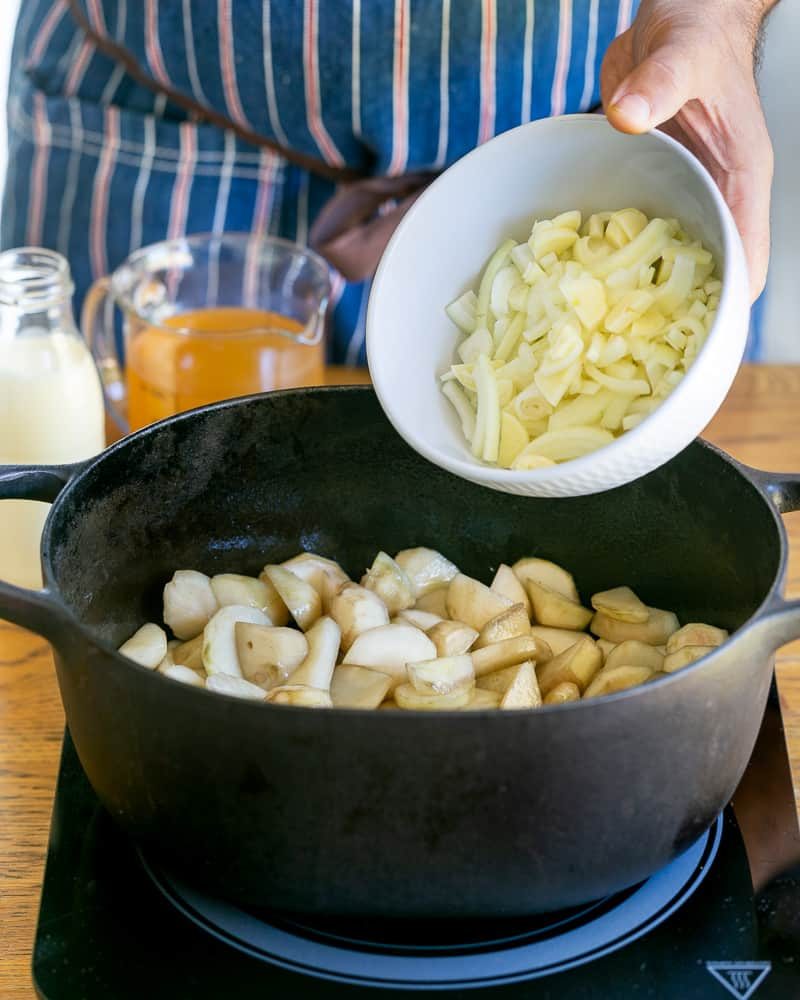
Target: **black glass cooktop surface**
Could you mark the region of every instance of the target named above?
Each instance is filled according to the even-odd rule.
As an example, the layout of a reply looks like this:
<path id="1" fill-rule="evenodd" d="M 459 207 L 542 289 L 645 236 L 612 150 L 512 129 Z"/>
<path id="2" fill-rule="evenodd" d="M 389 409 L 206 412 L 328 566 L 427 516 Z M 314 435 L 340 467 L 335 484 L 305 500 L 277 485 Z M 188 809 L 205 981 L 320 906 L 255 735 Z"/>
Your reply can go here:
<path id="1" fill-rule="evenodd" d="M 309 997 L 324 1000 L 371 995 L 536 998 L 544 1000 L 656 998 L 800 998 L 800 845 L 790 773 L 777 699 L 773 690 L 754 757 L 730 807 L 699 840 L 661 872 L 621 893 L 565 911 L 512 920 L 400 921 L 306 918 L 243 908 L 210 897 L 160 867 L 119 832 L 94 796 L 66 734 L 60 768 L 33 960 L 34 979 L 40 996 L 52 1000 L 157 1000 Z"/>

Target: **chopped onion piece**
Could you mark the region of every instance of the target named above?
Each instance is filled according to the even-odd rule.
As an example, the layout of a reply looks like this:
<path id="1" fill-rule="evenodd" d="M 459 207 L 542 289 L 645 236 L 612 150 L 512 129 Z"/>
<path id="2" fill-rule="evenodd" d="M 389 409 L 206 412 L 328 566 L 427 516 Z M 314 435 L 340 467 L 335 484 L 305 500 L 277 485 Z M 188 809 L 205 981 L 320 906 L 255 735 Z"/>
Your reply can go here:
<path id="1" fill-rule="evenodd" d="M 608 390 L 602 390 L 594 395 L 580 395 L 561 406 L 549 417 L 548 430 L 553 431 L 575 426 L 594 424 L 600 420 L 606 409 L 614 398 Z"/>
<path id="2" fill-rule="evenodd" d="M 534 377 L 534 381 L 547 401 L 552 407 L 556 407 L 564 397 L 571 383 L 580 372 L 581 364 L 580 360 L 576 360 L 571 366 L 556 373 L 548 375 L 538 370 Z"/>
<path id="3" fill-rule="evenodd" d="M 485 355 L 481 355 L 478 360 L 476 372 L 478 399 L 477 429 L 481 436 L 479 442 L 477 432 L 473 441 L 473 452 L 480 448 L 480 457 L 486 462 L 496 462 L 499 451 L 500 427 L 501 423 L 497 381 L 488 359 Z"/>
<path id="4" fill-rule="evenodd" d="M 529 451 L 529 446 L 517 456 L 512 464 L 511 468 L 516 471 L 526 471 L 555 466 L 556 462 L 546 457 Z"/>
<path id="5" fill-rule="evenodd" d="M 467 440 L 471 445 L 475 431 L 475 414 L 469 402 L 462 389 L 455 382 L 448 382 L 442 388 L 443 394 L 450 400 L 462 424 L 462 430 Z"/>
<path id="6" fill-rule="evenodd" d="M 650 388 L 647 382 L 637 379 L 629 379 L 613 377 L 602 372 L 593 365 L 587 364 L 585 368 L 587 374 L 601 385 L 606 387 L 614 392 L 630 396 L 649 395 Z"/>
<path id="7" fill-rule="evenodd" d="M 464 363 L 469 363 L 473 362 L 482 354 L 490 354 L 493 346 L 492 335 L 486 327 L 479 327 L 469 336 L 465 339 L 458 349 L 459 356 Z"/>
<path id="8" fill-rule="evenodd" d="M 476 328 L 477 297 L 473 290 L 469 290 L 447 306 L 445 310 L 448 317 L 466 334 L 471 334 Z"/>
<path id="9" fill-rule="evenodd" d="M 460 361 L 441 376 L 443 392 L 454 407 L 476 458 L 516 469 L 533 469 L 588 453 L 635 426 L 674 390 L 702 347 L 716 315 L 722 284 L 715 275 L 712 253 L 684 233 L 676 219 L 650 219 L 636 208 L 592 214 L 583 225 L 578 211 L 536 221 L 526 244 L 507 240 L 489 259 L 476 291 L 466 292 L 447 307 L 447 314 L 466 335 L 457 350 Z"/>
<path id="10" fill-rule="evenodd" d="M 508 325 L 495 350 L 495 358 L 499 360 L 506 361 L 510 358 L 522 335 L 525 322 L 525 314 L 520 311 Z"/>
<path id="11" fill-rule="evenodd" d="M 500 268 L 494 278 L 491 289 L 490 298 L 490 308 L 495 317 L 507 316 L 509 309 L 509 296 L 518 279 L 517 269 L 512 265 L 507 265 Z"/>
<path id="12" fill-rule="evenodd" d="M 624 417 L 622 421 L 622 426 L 624 431 L 630 430 L 643 421 L 645 415 L 639 414 L 631 414 Z"/>
<path id="13" fill-rule="evenodd" d="M 695 271 L 695 261 L 685 253 L 678 253 L 675 258 L 670 276 L 667 281 L 657 293 L 658 306 L 662 311 L 669 312 L 677 308 L 690 292 L 694 281 Z"/>
<path id="14" fill-rule="evenodd" d="M 511 250 L 510 256 L 520 275 L 524 276 L 529 265 L 536 262 L 535 261 L 532 251 L 527 242 L 517 245 Z"/>
<path id="15" fill-rule="evenodd" d="M 477 297 L 476 314 L 477 325 L 486 322 L 490 301 L 491 292 L 495 277 L 499 271 L 505 264 L 509 257 L 511 250 L 517 245 L 513 240 L 507 240 L 497 249 L 487 264 L 482 277 Z"/>
<path id="16" fill-rule="evenodd" d="M 531 452 L 557 462 L 562 462 L 580 457 L 612 442 L 614 438 L 611 433 L 598 427 L 586 426 L 576 426 L 546 433 L 531 441 L 528 447 Z"/>

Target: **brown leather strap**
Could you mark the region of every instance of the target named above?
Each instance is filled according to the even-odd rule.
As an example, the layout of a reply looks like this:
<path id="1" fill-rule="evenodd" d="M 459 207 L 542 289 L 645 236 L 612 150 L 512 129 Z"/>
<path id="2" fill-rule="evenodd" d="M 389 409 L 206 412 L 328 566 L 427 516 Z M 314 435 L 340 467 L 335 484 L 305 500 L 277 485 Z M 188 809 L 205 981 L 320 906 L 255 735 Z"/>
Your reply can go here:
<path id="1" fill-rule="evenodd" d="M 374 274 L 388 241 L 403 217 L 435 175 L 419 173 L 395 177 L 380 177 L 365 179 L 341 187 L 323 207 L 310 229 L 310 244 L 349 281 L 364 281 Z M 397 203 L 387 211 L 381 211 L 382 207 L 393 201 Z"/>
<path id="2" fill-rule="evenodd" d="M 270 139 L 236 123 L 225 115 L 196 101 L 193 97 L 168 85 L 160 83 L 145 72 L 132 52 L 106 35 L 99 34 L 89 21 L 78 0 L 68 0 L 70 11 L 74 20 L 99 51 L 120 64 L 133 79 L 148 89 L 160 95 L 164 95 L 176 105 L 185 109 L 201 120 L 233 132 L 249 143 L 268 149 L 304 170 L 338 183 L 343 183 L 367 176 L 367 172 L 347 167 L 335 167 L 307 154 L 282 146 Z"/>

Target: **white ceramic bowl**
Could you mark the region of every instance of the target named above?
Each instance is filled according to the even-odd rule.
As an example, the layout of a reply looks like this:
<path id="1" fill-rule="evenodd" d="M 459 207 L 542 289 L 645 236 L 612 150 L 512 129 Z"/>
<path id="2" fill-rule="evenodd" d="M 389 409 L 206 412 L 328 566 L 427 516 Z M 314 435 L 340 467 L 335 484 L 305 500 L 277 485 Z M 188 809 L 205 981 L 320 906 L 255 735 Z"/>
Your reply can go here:
<path id="1" fill-rule="evenodd" d="M 743 247 L 732 216 L 712 178 L 692 154 L 661 132 L 629 137 L 614 130 L 601 115 L 576 115 L 540 120 L 504 133 L 458 160 L 427 189 L 404 218 L 387 247 L 374 280 L 367 316 L 367 352 L 372 379 L 383 409 L 399 433 L 421 455 L 458 476 L 500 491 L 525 495 L 555 497 L 589 494 L 622 485 L 660 466 L 682 450 L 706 427 L 726 396 L 744 353 L 749 315 L 748 277 Z M 451 364 L 460 335 L 443 310 L 459 294 L 473 286 L 490 253 L 506 238 L 527 239 L 533 220 L 577 208 L 584 213 L 635 206 L 651 216 L 677 217 L 692 236 L 700 239 L 716 256 L 723 284 L 716 320 L 705 344 L 685 378 L 651 416 L 607 446 L 587 456 L 545 469 L 514 471 L 495 468 L 473 457 L 464 439 L 455 412 L 440 391 L 438 376 Z"/>

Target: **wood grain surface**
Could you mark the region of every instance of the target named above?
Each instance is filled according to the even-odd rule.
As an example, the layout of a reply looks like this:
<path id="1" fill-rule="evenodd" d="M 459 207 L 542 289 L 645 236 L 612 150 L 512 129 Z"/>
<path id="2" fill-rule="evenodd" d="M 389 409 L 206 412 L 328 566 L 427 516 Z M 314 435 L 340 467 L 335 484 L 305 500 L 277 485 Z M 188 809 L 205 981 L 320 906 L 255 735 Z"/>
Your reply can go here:
<path id="1" fill-rule="evenodd" d="M 64 721 L 47 642 L 7 623 L 0 622 L 0 996 L 4 1000 L 34 996 L 30 972 L 30 961 L 47 840 L 53 792 Z M 800 471 L 800 368 L 743 367 L 730 396 L 705 435 L 744 463 L 775 471 Z M 792 760 L 795 790 L 800 778 L 800 644 L 794 644 L 779 653 L 777 674 Z M 800 597 L 800 513 L 785 517 L 792 545 L 787 592 Z M 366 380 L 363 372 L 330 370 L 328 384 Z"/>

